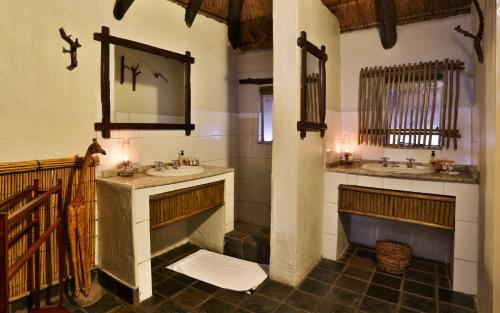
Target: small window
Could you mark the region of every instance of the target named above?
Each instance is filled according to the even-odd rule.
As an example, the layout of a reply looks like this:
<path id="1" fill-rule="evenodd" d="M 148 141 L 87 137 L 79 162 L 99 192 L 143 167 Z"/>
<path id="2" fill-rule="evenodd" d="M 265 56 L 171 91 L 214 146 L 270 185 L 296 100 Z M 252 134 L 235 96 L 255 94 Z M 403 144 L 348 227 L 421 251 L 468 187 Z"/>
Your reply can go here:
<path id="1" fill-rule="evenodd" d="M 463 69 L 463 62 L 456 60 L 446 60 L 441 62 L 437 61 L 431 62 L 407 64 L 389 67 L 374 67 L 362 69 L 360 73 L 359 106 L 359 122 L 358 143 L 363 144 L 404 148 L 450 148 L 450 144 L 457 150 L 460 133 L 457 125 L 460 94 L 460 73 Z"/>
<path id="2" fill-rule="evenodd" d="M 259 143 L 272 143 L 273 139 L 272 109 L 273 105 L 273 90 L 271 85 L 266 87 L 260 87 L 260 98 L 259 121 L 259 137 L 258 139 Z"/>

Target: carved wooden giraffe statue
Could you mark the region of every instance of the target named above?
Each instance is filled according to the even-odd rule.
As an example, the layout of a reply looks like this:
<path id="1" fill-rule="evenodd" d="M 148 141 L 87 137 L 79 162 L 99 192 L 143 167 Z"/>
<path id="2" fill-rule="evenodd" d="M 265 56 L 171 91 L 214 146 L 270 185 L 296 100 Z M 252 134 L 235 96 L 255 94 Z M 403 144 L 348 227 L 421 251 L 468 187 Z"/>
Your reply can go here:
<path id="1" fill-rule="evenodd" d="M 106 155 L 106 153 L 97 142 L 94 138 L 92 143 L 88 148 L 84 158 L 77 188 L 75 196 L 69 205 L 67 210 L 68 218 L 68 234 L 71 250 L 71 260 L 73 271 L 74 285 L 74 297 L 79 299 L 81 291 L 86 296 L 89 294 L 91 283 L 90 255 L 88 225 L 88 208 L 86 202 L 84 185 L 87 178 L 87 170 L 93 155 L 98 153 Z"/>

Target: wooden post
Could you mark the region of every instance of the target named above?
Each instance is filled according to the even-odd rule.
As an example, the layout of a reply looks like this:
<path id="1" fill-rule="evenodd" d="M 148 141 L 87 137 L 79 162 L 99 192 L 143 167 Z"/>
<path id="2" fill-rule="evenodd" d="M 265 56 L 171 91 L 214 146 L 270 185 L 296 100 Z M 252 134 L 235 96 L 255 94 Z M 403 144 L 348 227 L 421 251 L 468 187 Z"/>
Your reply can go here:
<path id="1" fill-rule="evenodd" d="M 102 39 L 101 44 L 101 92 L 102 114 L 102 138 L 110 138 L 110 130 L 109 125 L 111 120 L 110 117 L 110 83 L 109 79 L 110 65 L 110 49 L 109 38 L 110 32 L 108 27 L 103 26 L 101 30 Z"/>
<path id="2" fill-rule="evenodd" d="M 57 217 L 59 220 L 59 224 L 57 230 L 57 238 L 59 270 L 59 284 L 58 288 L 59 294 L 59 306 L 62 307 L 64 302 L 64 286 L 65 264 L 64 235 L 65 228 L 63 223 L 65 219 L 64 218 L 62 196 L 62 179 L 58 178 L 58 187 L 61 187 L 57 193 Z M 87 170 L 86 168 L 81 170 Z"/>
<path id="3" fill-rule="evenodd" d="M 8 223 L 8 213 L 0 213 L 0 312 L 4 312 L 8 313 L 8 301 L 9 297 L 8 286 Z"/>
<path id="4" fill-rule="evenodd" d="M 40 249 L 37 249 L 34 256 L 35 261 L 34 262 L 34 279 L 35 287 L 34 296 L 35 310 L 40 310 Z M 36 206 L 33 211 L 34 225 L 34 244 L 38 241 L 40 237 L 40 210 L 39 206 Z M 34 195 L 36 199 L 40 193 L 39 190 L 39 183 L 38 179 L 34 179 Z"/>
<path id="5" fill-rule="evenodd" d="M 185 94 L 184 93 L 185 109 L 185 123 L 186 127 L 185 132 L 188 137 L 191 133 L 191 127 L 190 129 L 191 121 L 191 86 L 190 82 L 191 70 L 191 64 L 189 61 L 184 64 L 185 75 L 184 76 L 184 82 L 185 86 L 184 90 Z M 189 51 L 186 51 L 186 58 L 190 58 L 191 55 Z"/>

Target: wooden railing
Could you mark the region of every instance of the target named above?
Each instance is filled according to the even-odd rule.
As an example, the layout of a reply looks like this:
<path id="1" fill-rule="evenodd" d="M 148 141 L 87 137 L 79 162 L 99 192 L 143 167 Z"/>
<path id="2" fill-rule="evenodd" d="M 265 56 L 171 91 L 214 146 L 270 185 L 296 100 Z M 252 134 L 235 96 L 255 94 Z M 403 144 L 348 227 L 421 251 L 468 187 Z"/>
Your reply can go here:
<path id="1" fill-rule="evenodd" d="M 48 311 L 53 312 L 70 312 L 63 307 L 64 293 L 64 253 L 60 253 L 64 250 L 63 210 L 62 195 L 62 180 L 59 178 L 57 186 L 46 190 L 39 190 L 39 181 L 35 180 L 33 185 L 28 187 L 8 198 L 0 201 L 0 313 L 4 312 L 8 313 L 9 287 L 9 283 L 23 266 L 34 259 L 34 263 L 32 267 L 34 279 L 34 312 Z M 40 248 L 57 230 L 57 243 L 59 254 L 59 300 L 56 306 L 49 308 L 40 308 Z M 52 225 L 48 226 L 43 233 L 40 233 L 40 206 L 45 202 L 49 200 L 52 195 L 57 195 L 57 217 Z M 30 244 L 22 255 L 9 268 L 8 261 L 8 251 L 12 246 L 25 236 L 31 236 Z M 14 213 L 10 215 L 4 210 L 9 206 L 14 204 L 20 199 L 25 198 L 31 195 L 33 192 L 33 198 Z M 9 228 L 17 224 L 22 221 L 25 221 L 25 226 L 9 238 Z"/>

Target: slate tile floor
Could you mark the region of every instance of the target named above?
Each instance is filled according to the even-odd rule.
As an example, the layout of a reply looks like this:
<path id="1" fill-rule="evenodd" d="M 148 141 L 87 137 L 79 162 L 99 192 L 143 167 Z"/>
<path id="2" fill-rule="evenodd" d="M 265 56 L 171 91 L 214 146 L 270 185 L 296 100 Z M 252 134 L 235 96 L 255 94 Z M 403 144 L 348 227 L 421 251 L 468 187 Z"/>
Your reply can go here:
<path id="1" fill-rule="evenodd" d="M 360 312 L 369 313 L 407 313 L 424 312 L 451 313 L 455 312 L 466 313 L 476 312 L 475 297 L 450 291 L 448 271 L 446 265 L 415 259 L 405 275 L 389 275 L 378 270 L 374 262 L 375 254 L 373 250 L 357 246 L 351 246 L 338 262 L 324 259 L 315 267 L 297 289 L 267 279 L 252 295 L 225 290 L 168 270 L 163 267 L 195 251 L 196 247 L 188 244 L 154 259 L 153 265 L 154 297 L 139 305 L 133 305 L 125 303 L 109 293 L 98 303 L 87 309 L 74 309 L 73 312 L 84 313 L 141 313 L 145 312 L 164 313 L 204 312 L 224 313 L 228 312 L 247 313 L 293 313 L 297 312 L 342 313 Z"/>

